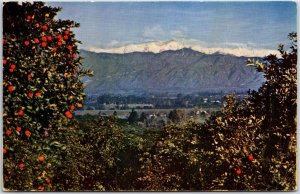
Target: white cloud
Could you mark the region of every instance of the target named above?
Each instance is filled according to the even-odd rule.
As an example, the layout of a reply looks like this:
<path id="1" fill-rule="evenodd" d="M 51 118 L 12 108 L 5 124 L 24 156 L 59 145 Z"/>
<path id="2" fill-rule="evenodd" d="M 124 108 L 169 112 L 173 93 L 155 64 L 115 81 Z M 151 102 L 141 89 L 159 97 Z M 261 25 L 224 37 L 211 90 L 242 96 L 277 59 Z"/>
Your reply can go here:
<path id="1" fill-rule="evenodd" d="M 148 39 L 149 40 L 158 40 L 163 41 L 161 40 L 166 40 L 166 38 L 170 39 L 178 39 L 185 38 L 186 36 L 185 34 L 186 30 L 185 28 L 173 29 L 168 29 L 164 28 L 159 25 L 156 25 L 152 26 L 146 26 L 142 32 L 142 36 Z"/>
<path id="2" fill-rule="evenodd" d="M 156 25 L 149 27 L 150 26 L 145 27 L 143 31 L 143 36 L 147 38 L 155 38 L 165 35 L 165 32 L 160 25 Z"/>
<path id="3" fill-rule="evenodd" d="M 108 43 L 109 47 L 113 47 L 117 46 L 120 42 L 117 40 L 114 40 L 110 41 L 109 45 Z"/>
<path id="4" fill-rule="evenodd" d="M 175 38 L 184 38 L 185 37 L 185 33 L 181 30 L 172 30 L 171 32 L 170 30 L 170 35 Z"/>

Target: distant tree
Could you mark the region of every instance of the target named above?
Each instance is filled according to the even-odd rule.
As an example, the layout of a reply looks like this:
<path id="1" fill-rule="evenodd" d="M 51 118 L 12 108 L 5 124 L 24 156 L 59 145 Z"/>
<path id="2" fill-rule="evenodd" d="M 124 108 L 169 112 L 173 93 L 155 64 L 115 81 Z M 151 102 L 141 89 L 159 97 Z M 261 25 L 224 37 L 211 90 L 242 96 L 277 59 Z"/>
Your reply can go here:
<path id="1" fill-rule="evenodd" d="M 113 114 L 114 117 L 118 116 L 117 115 L 117 111 L 114 111 Z"/>
<path id="2" fill-rule="evenodd" d="M 181 110 L 176 109 L 171 111 L 170 112 L 168 116 L 168 117 L 172 122 L 177 123 L 181 121 L 182 121 L 182 120 L 184 117 L 184 112 Z"/>
<path id="3" fill-rule="evenodd" d="M 139 117 L 137 111 L 136 112 L 133 108 L 128 118 L 129 125 L 130 124 L 135 124 L 139 119 Z"/>
<path id="4" fill-rule="evenodd" d="M 145 112 L 142 112 L 139 119 L 142 123 L 143 122 L 147 119 L 147 116 Z"/>

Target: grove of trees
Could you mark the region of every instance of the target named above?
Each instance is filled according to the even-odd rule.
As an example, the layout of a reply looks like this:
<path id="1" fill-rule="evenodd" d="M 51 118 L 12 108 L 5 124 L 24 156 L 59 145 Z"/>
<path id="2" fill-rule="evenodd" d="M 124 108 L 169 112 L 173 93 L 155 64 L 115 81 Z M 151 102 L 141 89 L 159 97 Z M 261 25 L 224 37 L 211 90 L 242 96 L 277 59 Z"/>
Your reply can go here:
<path id="1" fill-rule="evenodd" d="M 3 8 L 3 189 L 13 191 L 30 191 L 34 190 L 45 191 L 168 191 L 207 191 L 228 190 L 259 191 L 296 190 L 296 156 L 297 144 L 296 140 L 297 76 L 297 33 L 290 33 L 288 37 L 291 42 L 290 48 L 279 45 L 280 56 L 269 55 L 262 61 L 249 60 L 249 68 L 255 68 L 264 74 L 266 81 L 257 91 L 250 91 L 248 97 L 240 101 L 233 94 L 225 96 L 226 105 L 220 114 L 211 116 L 204 124 L 190 123 L 183 125 L 170 124 L 161 130 L 149 129 L 141 131 L 125 128 L 113 117 L 95 119 L 87 116 L 77 120 L 73 114 L 74 109 L 82 107 L 85 95 L 80 77 L 91 74 L 90 71 L 82 69 L 78 43 L 72 29 L 80 25 L 70 20 L 58 20 L 54 17 L 60 9 L 47 6 L 41 2 L 29 3 L 5 2 Z M 137 120 L 136 114 L 132 111 L 133 122 Z M 174 112 L 170 117 L 176 117 L 178 113 Z"/>

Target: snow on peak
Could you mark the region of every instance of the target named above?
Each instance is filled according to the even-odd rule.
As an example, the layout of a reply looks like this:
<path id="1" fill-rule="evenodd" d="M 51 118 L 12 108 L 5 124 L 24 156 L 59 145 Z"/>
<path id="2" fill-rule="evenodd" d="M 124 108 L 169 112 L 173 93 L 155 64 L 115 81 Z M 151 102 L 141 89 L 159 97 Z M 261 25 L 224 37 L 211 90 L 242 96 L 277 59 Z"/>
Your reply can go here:
<path id="1" fill-rule="evenodd" d="M 124 46 L 112 48 L 105 48 L 91 47 L 87 50 L 98 53 L 116 53 L 120 54 L 136 52 L 149 52 L 158 53 L 169 50 L 177 50 L 185 48 L 189 48 L 193 50 L 207 54 L 219 53 L 235 55 L 236 56 L 258 57 L 262 57 L 266 56 L 270 54 L 280 54 L 277 50 L 254 48 L 252 48 L 243 46 L 227 48 L 217 47 L 206 47 L 202 45 L 198 42 L 187 42 L 171 40 L 172 41 L 156 41 L 143 43 L 133 44 L 129 44 Z"/>

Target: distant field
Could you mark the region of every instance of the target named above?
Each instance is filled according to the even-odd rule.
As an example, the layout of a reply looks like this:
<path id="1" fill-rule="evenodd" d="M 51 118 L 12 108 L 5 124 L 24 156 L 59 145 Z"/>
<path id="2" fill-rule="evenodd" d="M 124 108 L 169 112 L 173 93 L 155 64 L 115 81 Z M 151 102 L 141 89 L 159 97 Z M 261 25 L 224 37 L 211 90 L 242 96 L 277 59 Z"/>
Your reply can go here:
<path id="1" fill-rule="evenodd" d="M 114 111 L 118 112 L 117 113 L 117 117 L 122 118 L 127 118 L 129 115 L 131 111 L 132 110 L 83 110 L 79 111 L 75 111 L 75 115 L 84 115 L 88 114 L 93 115 L 97 115 L 100 113 L 101 115 L 105 115 L 110 116 L 108 115 L 113 115 Z M 152 113 L 169 114 L 170 111 L 175 109 L 135 109 L 135 111 L 137 111 L 139 115 L 143 112 L 151 114 Z M 210 115 L 211 112 L 218 111 L 221 109 L 219 108 L 204 108 L 200 109 L 190 108 L 178 108 L 176 109 L 184 111 L 187 114 L 194 110 L 202 110 L 206 111 Z"/>

